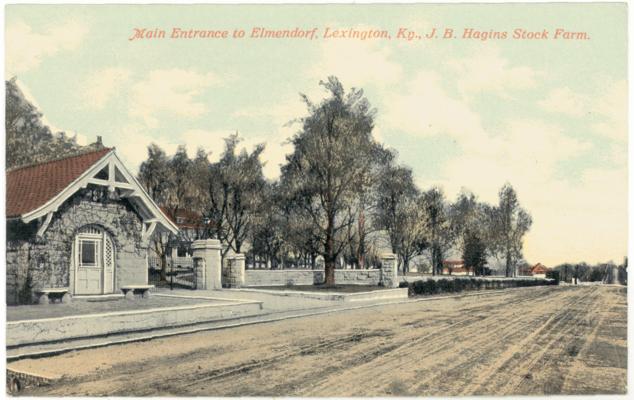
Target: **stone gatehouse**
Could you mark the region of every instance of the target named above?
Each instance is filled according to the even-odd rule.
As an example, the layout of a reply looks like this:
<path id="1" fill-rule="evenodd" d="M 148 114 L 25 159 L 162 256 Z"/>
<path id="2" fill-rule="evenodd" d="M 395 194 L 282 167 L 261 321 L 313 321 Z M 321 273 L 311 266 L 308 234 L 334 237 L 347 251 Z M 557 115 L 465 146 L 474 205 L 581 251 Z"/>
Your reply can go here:
<path id="1" fill-rule="evenodd" d="M 147 284 L 147 246 L 152 235 L 165 231 L 175 233 L 178 229 L 161 211 L 121 162 L 112 148 L 12 170 L 7 172 L 7 304 L 31 303 L 34 292 L 43 288 L 67 288 L 72 295 L 94 295 L 116 293 L 125 285 Z"/>

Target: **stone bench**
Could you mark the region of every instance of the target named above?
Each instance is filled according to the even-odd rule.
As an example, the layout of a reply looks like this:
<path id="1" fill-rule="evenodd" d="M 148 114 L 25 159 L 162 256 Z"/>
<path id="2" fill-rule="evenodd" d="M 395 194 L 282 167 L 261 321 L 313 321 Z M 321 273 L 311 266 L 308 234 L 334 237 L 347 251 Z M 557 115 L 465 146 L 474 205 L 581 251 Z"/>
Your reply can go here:
<path id="1" fill-rule="evenodd" d="M 52 302 L 71 303 L 71 296 L 68 288 L 42 288 L 35 292 L 38 297 L 38 304 L 49 304 L 52 300 Z"/>
<path id="2" fill-rule="evenodd" d="M 142 298 L 149 298 L 150 294 L 150 289 L 154 288 L 154 285 L 129 285 L 121 287 L 121 291 L 122 291 L 126 299 L 131 299 L 132 301 L 135 297 L 135 294 L 140 294 Z"/>

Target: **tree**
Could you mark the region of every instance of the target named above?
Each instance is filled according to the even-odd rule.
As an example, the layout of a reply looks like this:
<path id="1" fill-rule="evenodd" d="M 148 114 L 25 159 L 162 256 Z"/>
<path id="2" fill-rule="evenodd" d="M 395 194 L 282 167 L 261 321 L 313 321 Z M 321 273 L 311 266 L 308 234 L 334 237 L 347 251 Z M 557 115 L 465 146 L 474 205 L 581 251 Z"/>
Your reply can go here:
<path id="1" fill-rule="evenodd" d="M 153 143 L 148 146 L 148 158 L 140 165 L 138 179 L 149 194 L 159 206 L 163 207 L 172 218 L 177 218 L 180 210 L 190 210 L 194 201 L 194 194 L 192 182 L 194 163 L 189 159 L 185 146 L 179 146 L 176 152 L 172 157 L 168 157 L 164 151 L 157 145 Z M 177 237 L 170 233 L 161 232 L 153 235 L 152 240 L 153 249 L 161 261 L 161 280 L 166 280 L 168 252 L 176 242 L 189 242 L 190 239 L 181 235 Z"/>
<path id="2" fill-rule="evenodd" d="M 569 263 L 564 263 L 553 268 L 553 270 L 557 271 L 559 272 L 560 280 L 567 282 L 571 281 L 574 268 L 574 265 Z"/>
<path id="3" fill-rule="evenodd" d="M 192 182 L 193 162 L 188 156 L 187 151 L 184 145 L 179 145 L 175 153 L 168 161 L 167 166 L 169 173 L 169 189 L 164 203 L 175 218 L 178 214 L 179 210 L 186 209 L 190 209 L 194 198 L 194 192 Z"/>
<path id="4" fill-rule="evenodd" d="M 6 82 L 5 99 L 6 163 L 7 168 L 15 168 L 29 164 L 48 161 L 84 152 L 104 148 L 100 141 L 86 146 L 78 145 L 75 137 L 67 137 L 64 131 L 53 133 L 50 128 L 43 123 L 43 115 L 34 104 L 28 101 L 19 87 L 16 77 Z"/>
<path id="5" fill-rule="evenodd" d="M 267 183 L 260 194 L 262 200 L 251 230 L 251 254 L 254 268 L 259 260 L 264 260 L 265 265 L 277 265 L 281 255 L 283 248 L 287 243 L 297 239 L 296 233 L 288 230 L 285 218 L 287 214 L 284 210 L 285 203 L 284 196 L 279 189 L 279 185 Z"/>
<path id="6" fill-rule="evenodd" d="M 469 238 L 473 239 L 476 235 L 480 240 L 484 239 L 484 233 L 487 229 L 486 224 L 486 218 L 484 214 L 484 205 L 480 204 L 474 194 L 464 190 L 459 193 L 456 202 L 451 205 L 450 212 L 451 223 L 454 230 L 455 238 L 455 244 L 457 249 L 460 253 L 464 253 L 467 241 Z"/>
<path id="7" fill-rule="evenodd" d="M 378 244 L 382 239 L 379 233 L 383 229 L 376 222 L 379 213 L 378 204 L 380 193 L 379 187 L 384 170 L 393 160 L 395 156 L 394 152 L 384 148 L 376 143 L 374 150 L 365 157 L 372 157 L 368 164 L 368 169 L 360 176 L 359 180 L 353 189 L 355 192 L 352 198 L 347 203 L 347 217 L 355 222 L 346 227 L 344 240 L 348 243 L 342 254 L 345 263 L 361 269 L 365 268 L 370 258 L 376 260 L 380 259 L 377 254 Z"/>
<path id="8" fill-rule="evenodd" d="M 627 285 L 627 273 L 628 259 L 627 255 L 624 259 L 623 264 L 618 267 L 617 276 L 618 282 L 622 285 Z"/>
<path id="9" fill-rule="evenodd" d="M 475 275 L 484 275 L 484 267 L 487 263 L 486 245 L 477 231 L 467 231 L 464 236 L 464 242 L 462 254 L 463 261 L 466 268 L 471 268 Z"/>
<path id="10" fill-rule="evenodd" d="M 370 170 L 378 148 L 371 135 L 374 124 L 375 111 L 364 96 L 362 90 L 352 88 L 347 94 L 337 78 L 329 77 L 327 82 L 319 82 L 331 96 L 317 104 L 312 103 L 306 96 L 302 96 L 309 110 L 309 116 L 301 120 L 303 128 L 290 140 L 294 147 L 293 153 L 287 157 L 287 162 L 282 169 L 282 184 L 289 194 L 289 198 L 306 218 L 306 222 L 325 261 L 325 283 L 333 286 L 335 282 L 334 271 L 337 258 L 347 243 L 345 231 L 355 220 L 354 216 L 359 214 L 350 212 L 349 207 L 356 198 L 364 181 L 365 174 Z"/>
<path id="11" fill-rule="evenodd" d="M 169 159 L 166 154 L 158 145 L 152 143 L 147 147 L 148 154 L 148 158 L 140 164 L 138 177 L 140 182 L 148 193 L 156 203 L 161 205 L 165 204 L 168 196 L 168 191 L 170 187 L 170 170 L 168 166 Z"/>
<path id="12" fill-rule="evenodd" d="M 164 207 L 169 196 L 169 191 L 171 187 L 170 180 L 171 175 L 169 165 L 169 160 L 166 154 L 158 145 L 151 143 L 148 147 L 148 158 L 140 164 L 138 179 L 141 184 L 157 204 Z M 171 238 L 171 234 L 164 232 L 153 234 L 152 241 L 152 248 L 160 260 L 161 271 L 160 276 L 161 281 L 166 281 L 167 265 L 167 255 Z"/>
<path id="13" fill-rule="evenodd" d="M 376 224 L 388 234 L 392 253 L 399 255 L 399 261 L 402 265 L 402 270 L 404 274 L 408 273 L 410 260 L 423 252 L 426 246 L 425 231 L 418 203 L 419 192 L 414 182 L 411 169 L 390 163 L 383 168 L 379 178 L 377 193 L 377 201 Z"/>
<path id="14" fill-rule="evenodd" d="M 237 133 L 225 139 L 225 149 L 219 161 L 210 165 L 206 183 L 207 195 L 206 215 L 212 222 L 213 235 L 222 242 L 229 246 L 222 251 L 223 258 L 230 248 L 237 253 L 241 253 L 243 244 L 249 235 L 258 211 L 265 182 L 262 170 L 263 165 L 260 156 L 264 149 L 264 144 L 257 145 L 251 153 L 244 150 L 237 154 L 236 149 L 240 139 Z"/>
<path id="15" fill-rule="evenodd" d="M 205 209 L 209 202 L 208 184 L 210 164 L 208 157 L 211 153 L 206 151 L 202 148 L 198 148 L 195 158 L 192 160 L 190 181 L 192 196 L 191 206 L 193 210 L 201 211 Z M 198 234 L 200 238 L 206 237 L 203 231 Z"/>
<path id="16" fill-rule="evenodd" d="M 511 185 L 507 183 L 501 189 L 499 193 L 499 205 L 492 210 L 491 222 L 492 240 L 492 250 L 494 254 L 505 261 L 505 275 L 508 277 L 515 275 L 515 268 L 516 264 L 522 257 L 523 237 L 531 227 L 532 219 L 529 213 L 520 207 L 518 199 L 515 191 Z"/>
<path id="17" fill-rule="evenodd" d="M 491 207 L 486 204 L 478 202 L 476 196 L 470 192 L 462 190 L 458 196 L 456 202 L 451 205 L 451 222 L 456 240 L 455 244 L 456 248 L 462 256 L 466 268 L 472 268 L 475 275 L 482 275 L 484 272 L 484 267 L 487 263 L 488 243 L 490 236 L 490 224 Z"/>
<path id="18" fill-rule="evenodd" d="M 443 191 L 439 188 L 433 188 L 421 194 L 420 205 L 423 215 L 422 219 L 426 232 L 429 243 L 429 250 L 430 262 L 432 266 L 432 275 L 442 273 L 443 264 L 443 260 L 453 245 L 455 240 L 455 229 L 452 224 L 450 207 L 447 203 Z"/>

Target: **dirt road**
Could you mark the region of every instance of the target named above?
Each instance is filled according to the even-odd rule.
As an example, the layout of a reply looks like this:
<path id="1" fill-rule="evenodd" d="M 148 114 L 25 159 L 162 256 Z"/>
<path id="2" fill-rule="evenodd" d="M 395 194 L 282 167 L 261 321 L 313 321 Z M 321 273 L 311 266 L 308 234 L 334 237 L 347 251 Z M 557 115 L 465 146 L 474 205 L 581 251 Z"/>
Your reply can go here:
<path id="1" fill-rule="evenodd" d="M 497 294 L 394 305 L 195 334 L 71 353 L 44 359 L 18 361 L 9 365 L 23 370 L 65 376 L 51 386 L 28 389 L 22 394 L 35 395 L 187 396 L 192 395 L 223 396 L 359 396 L 416 395 L 421 396 L 625 393 L 627 360 L 626 327 L 627 308 L 625 288 L 592 286 L 588 287 L 551 287 L 510 290 Z"/>

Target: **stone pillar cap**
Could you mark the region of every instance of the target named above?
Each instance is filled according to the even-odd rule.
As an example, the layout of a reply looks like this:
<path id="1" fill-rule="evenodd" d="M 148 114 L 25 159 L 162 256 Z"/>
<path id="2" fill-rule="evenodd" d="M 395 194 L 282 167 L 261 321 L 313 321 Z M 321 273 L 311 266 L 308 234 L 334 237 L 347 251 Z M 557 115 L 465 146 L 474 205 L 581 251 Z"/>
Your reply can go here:
<path id="1" fill-rule="evenodd" d="M 221 249 L 221 244 L 219 240 L 217 239 L 206 239 L 202 240 L 195 240 L 192 244 L 192 249 Z"/>
<path id="2" fill-rule="evenodd" d="M 395 259 L 396 257 L 396 255 L 392 253 L 383 253 L 381 256 L 382 259 Z"/>

